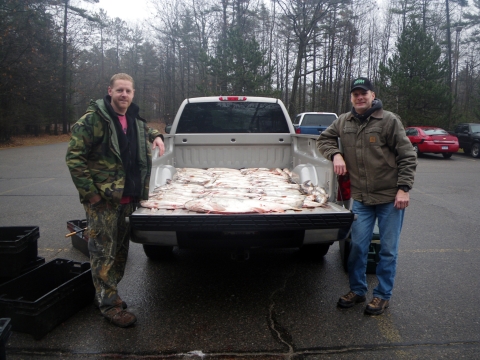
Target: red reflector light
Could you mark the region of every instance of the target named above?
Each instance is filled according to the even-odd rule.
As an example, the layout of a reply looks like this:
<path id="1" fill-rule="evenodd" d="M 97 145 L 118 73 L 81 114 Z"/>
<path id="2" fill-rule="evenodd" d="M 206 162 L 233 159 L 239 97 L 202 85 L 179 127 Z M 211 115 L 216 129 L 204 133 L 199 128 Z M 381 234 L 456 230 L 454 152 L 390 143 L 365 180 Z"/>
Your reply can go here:
<path id="1" fill-rule="evenodd" d="M 338 188 L 337 201 L 345 201 L 350 200 L 351 197 L 350 180 L 348 172 L 346 175 L 339 175 L 338 178 L 339 186 Z"/>
<path id="2" fill-rule="evenodd" d="M 295 131 L 296 134 L 301 134 L 301 132 L 300 128 L 296 128 Z"/>
<path id="3" fill-rule="evenodd" d="M 219 99 L 221 101 L 246 101 L 247 99 L 247 97 L 243 96 L 220 96 Z"/>

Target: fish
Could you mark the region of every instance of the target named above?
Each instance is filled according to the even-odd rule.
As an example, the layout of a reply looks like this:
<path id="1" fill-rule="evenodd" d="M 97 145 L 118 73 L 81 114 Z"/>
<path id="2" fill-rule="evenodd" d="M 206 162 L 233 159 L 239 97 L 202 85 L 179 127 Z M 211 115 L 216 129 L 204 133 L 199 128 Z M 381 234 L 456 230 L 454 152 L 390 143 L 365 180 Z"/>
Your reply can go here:
<path id="1" fill-rule="evenodd" d="M 193 184 L 204 185 L 212 181 L 213 177 L 211 176 L 206 176 L 202 174 L 187 174 L 177 173 L 173 176 L 173 180 L 177 183 L 189 184 Z"/>
<path id="2" fill-rule="evenodd" d="M 149 200 L 151 199 L 147 200 L 144 200 L 140 201 L 140 205 L 145 208 L 149 208 L 153 210 L 162 209 L 172 210 L 184 208 L 185 204 L 186 203 L 171 202 L 155 200 Z"/>
<path id="3" fill-rule="evenodd" d="M 282 177 L 288 180 L 290 180 L 290 175 L 281 169 L 280 168 L 276 168 L 274 172 L 276 174 L 277 174 Z"/>
<path id="4" fill-rule="evenodd" d="M 304 203 L 305 202 L 314 202 L 318 204 L 320 205 L 318 206 L 322 206 L 327 203 L 328 199 L 328 196 L 326 195 L 320 195 L 313 194 L 306 196 Z"/>
<path id="5" fill-rule="evenodd" d="M 205 188 L 209 189 L 221 187 L 227 187 L 231 188 L 238 187 L 247 188 L 252 186 L 251 182 L 245 181 L 238 181 L 226 179 L 224 180 L 218 180 L 212 183 L 205 184 Z"/>
<path id="6" fill-rule="evenodd" d="M 305 208 L 313 208 L 322 207 L 326 204 L 324 204 L 314 201 L 306 199 L 305 199 L 302 206 Z"/>
<path id="7" fill-rule="evenodd" d="M 241 169 L 240 172 L 244 175 L 252 174 L 258 172 L 266 171 L 270 171 L 270 169 L 268 168 L 248 168 L 244 169 Z"/>
<path id="8" fill-rule="evenodd" d="M 312 193 L 313 189 L 314 189 L 313 184 L 310 183 L 310 180 L 307 180 L 300 185 L 300 189 L 304 194 L 309 195 Z"/>
<path id="9" fill-rule="evenodd" d="M 201 185 L 195 184 L 184 184 L 172 182 L 171 181 L 166 184 L 159 186 L 154 189 L 152 193 L 154 193 L 166 191 L 172 191 L 177 190 L 185 193 L 196 192 L 203 192 L 205 191 L 205 187 Z"/>
<path id="10" fill-rule="evenodd" d="M 299 195 L 297 196 L 262 196 L 261 195 L 260 200 L 274 203 L 288 205 L 292 207 L 293 208 L 301 208 L 303 205 L 305 199 L 305 195 Z"/>
<path id="11" fill-rule="evenodd" d="M 264 213 L 277 212 L 282 213 L 288 210 L 302 211 L 300 208 L 296 208 L 286 204 L 282 204 L 259 200 L 231 198 L 210 198 L 208 199 L 197 199 L 189 201 L 185 205 L 186 209 L 197 212 L 208 213 L 227 214 L 250 213 Z"/>
<path id="12" fill-rule="evenodd" d="M 283 183 L 277 183 L 269 181 L 263 181 L 259 180 L 257 181 L 252 181 L 252 185 L 254 185 L 257 187 L 270 187 L 268 188 L 274 187 L 280 190 L 281 189 L 298 189 L 301 187 L 297 184 Z"/>
<path id="13" fill-rule="evenodd" d="M 300 193 L 298 189 L 285 188 L 271 187 L 252 187 L 248 190 L 253 193 L 261 194 L 271 196 L 282 196 L 297 195 L 301 194 L 302 196 L 306 196 Z"/>
<path id="14" fill-rule="evenodd" d="M 296 183 L 292 178 L 293 173 L 286 169 L 250 168 L 246 169 L 214 168 L 205 169 L 185 168 L 179 168 L 172 179 L 167 180 L 166 184 L 156 187 L 149 196 L 149 200 L 141 202 L 141 206 L 149 208 L 153 211 L 160 209 L 186 209 L 190 211 L 223 214 L 281 212 L 288 210 L 301 210 L 301 208 L 310 208 L 324 206 L 328 201 L 328 195 L 324 189 L 314 185 L 308 180 L 300 184 Z"/>
<path id="15" fill-rule="evenodd" d="M 241 170 L 236 169 L 224 168 L 209 168 L 206 170 L 215 175 L 237 175 L 237 173 L 240 177 L 242 175 L 240 171 Z"/>

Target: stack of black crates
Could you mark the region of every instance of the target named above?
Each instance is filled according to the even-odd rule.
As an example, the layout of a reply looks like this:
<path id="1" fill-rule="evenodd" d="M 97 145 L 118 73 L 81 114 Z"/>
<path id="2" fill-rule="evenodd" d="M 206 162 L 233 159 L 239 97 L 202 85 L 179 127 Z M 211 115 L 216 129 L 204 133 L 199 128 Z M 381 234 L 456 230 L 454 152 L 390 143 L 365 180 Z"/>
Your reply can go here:
<path id="1" fill-rule="evenodd" d="M 6 318 L 0 318 L 0 360 L 6 360 L 6 344 L 11 334 L 11 328 L 10 319 Z"/>
<path id="2" fill-rule="evenodd" d="M 38 246 L 37 241 L 39 237 L 39 226 L 13 226 L 11 227 L 0 227 L 0 283 L 7 281 L 31 270 L 46 262 L 44 258 L 38 256 Z"/>
<path id="3" fill-rule="evenodd" d="M 31 334 L 37 341 L 62 322 L 93 301 L 95 291 L 92 280 L 89 262 L 75 262 L 71 260 L 58 258 L 46 263 L 44 258 L 38 257 L 38 250 L 37 241 L 39 237 L 39 227 L 0 227 L 0 318 L 8 320 L 12 330 Z"/>

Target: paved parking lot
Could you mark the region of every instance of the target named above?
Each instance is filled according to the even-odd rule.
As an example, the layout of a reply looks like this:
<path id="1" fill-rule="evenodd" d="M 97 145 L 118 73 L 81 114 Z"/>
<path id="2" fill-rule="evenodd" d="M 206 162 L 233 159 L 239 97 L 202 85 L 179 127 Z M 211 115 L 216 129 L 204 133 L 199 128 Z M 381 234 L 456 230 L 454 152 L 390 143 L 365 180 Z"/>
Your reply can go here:
<path id="1" fill-rule="evenodd" d="M 382 317 L 364 317 L 362 305 L 346 311 L 336 309 L 337 298 L 348 290 L 348 281 L 341 264 L 338 245 L 334 243 L 323 262 L 303 260 L 295 250 L 254 250 L 248 262 L 231 261 L 229 253 L 177 250 L 172 261 L 157 264 L 146 258 L 140 245 L 132 244 L 126 275 L 120 286 L 122 296 L 139 318 L 137 325 L 130 329 L 115 328 L 106 322 L 92 305 L 81 310 L 37 342 L 28 334 L 14 332 L 7 344 L 7 359 L 52 359 L 159 358 L 352 359 L 451 359 L 455 358 L 477 359 L 480 348 L 480 312 L 479 299 L 480 246 L 479 237 L 480 161 L 458 153 L 448 160 L 438 155 L 426 155 L 420 159 L 415 185 L 411 192 L 411 205 L 407 211 L 401 241 L 398 274 L 391 306 Z M 40 225 L 39 254 L 48 261 L 57 258 L 88 261 L 65 237 L 67 221 L 85 217 L 64 162 L 66 144 L 42 146 L 0 150 L 0 226 L 23 225 Z M 369 283 L 374 287 L 375 275 L 368 275 Z"/>

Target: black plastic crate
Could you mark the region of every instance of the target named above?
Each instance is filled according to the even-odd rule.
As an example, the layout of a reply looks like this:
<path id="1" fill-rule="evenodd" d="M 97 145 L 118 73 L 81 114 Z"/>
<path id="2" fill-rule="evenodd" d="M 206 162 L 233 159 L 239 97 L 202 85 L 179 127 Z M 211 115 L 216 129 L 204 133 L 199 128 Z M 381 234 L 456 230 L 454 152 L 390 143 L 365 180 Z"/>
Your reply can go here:
<path id="1" fill-rule="evenodd" d="M 67 228 L 69 232 L 78 232 L 71 236 L 71 242 L 73 247 L 79 250 L 85 255 L 89 258 L 88 241 L 89 239 L 87 231 L 82 231 L 87 227 L 87 223 L 86 219 L 81 220 L 72 220 L 67 222 Z"/>
<path id="2" fill-rule="evenodd" d="M 13 226 L 11 227 L 0 227 L 0 277 L 14 277 L 20 275 L 24 266 L 36 260 L 38 255 L 38 246 L 37 241 L 39 237 L 39 226 Z"/>
<path id="3" fill-rule="evenodd" d="M 47 333 L 81 309 L 93 301 L 95 292 L 91 275 L 90 263 L 86 262 L 82 263 L 64 259 L 55 259 L 43 265 L 0 286 L 0 317 L 7 317 L 11 319 L 12 327 L 14 331 L 29 333 L 37 340 L 42 339 Z"/>
<path id="4" fill-rule="evenodd" d="M 371 274 L 375 274 L 377 265 L 380 259 L 379 253 L 381 248 L 380 241 L 378 240 L 373 240 L 370 245 L 369 248 L 366 273 Z"/>
<path id="5" fill-rule="evenodd" d="M 36 256 L 38 257 L 35 260 L 28 263 L 23 266 L 20 272 L 20 275 L 28 272 L 32 270 L 45 263 L 45 258 Z M 0 277 L 0 284 L 2 284 L 15 278 L 17 276 L 14 276 L 10 277 Z"/>
<path id="6" fill-rule="evenodd" d="M 6 344 L 8 341 L 11 335 L 11 329 L 12 327 L 10 323 L 10 319 L 8 318 L 0 318 L 0 360 L 6 360 Z"/>

